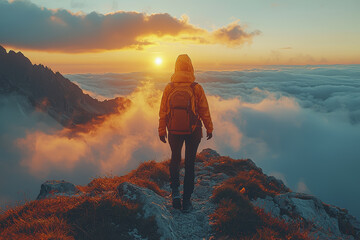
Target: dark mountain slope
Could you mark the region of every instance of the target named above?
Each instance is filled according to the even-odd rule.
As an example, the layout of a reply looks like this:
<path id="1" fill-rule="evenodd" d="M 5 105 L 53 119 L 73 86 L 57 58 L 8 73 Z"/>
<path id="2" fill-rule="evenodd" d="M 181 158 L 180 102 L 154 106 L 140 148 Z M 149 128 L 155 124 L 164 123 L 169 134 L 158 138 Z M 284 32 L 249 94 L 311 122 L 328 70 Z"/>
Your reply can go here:
<path id="1" fill-rule="evenodd" d="M 112 113 L 116 113 L 125 108 L 130 101 L 124 98 L 118 98 L 102 101 L 95 99 L 86 94 L 75 84 L 66 78 L 62 76 L 59 72 L 55 73 L 50 69 L 42 65 L 33 65 L 29 59 L 24 56 L 21 52 L 16 53 L 11 50 L 7 53 L 4 48 L 0 45 L 0 94 L 4 94 L 17 93 L 26 97 L 34 107 L 38 108 L 46 112 L 64 126 L 71 127 L 79 124 L 83 124 L 93 120 L 99 119 L 103 116 Z"/>

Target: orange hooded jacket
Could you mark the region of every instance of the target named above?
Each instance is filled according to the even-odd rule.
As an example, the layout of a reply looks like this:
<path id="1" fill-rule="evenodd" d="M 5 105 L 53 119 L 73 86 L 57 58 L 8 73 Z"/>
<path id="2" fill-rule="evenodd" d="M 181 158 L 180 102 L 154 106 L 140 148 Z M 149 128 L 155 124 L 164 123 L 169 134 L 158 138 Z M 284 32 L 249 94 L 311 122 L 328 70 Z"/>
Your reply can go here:
<path id="1" fill-rule="evenodd" d="M 175 66 L 175 73 L 171 76 L 171 81 L 175 86 L 184 85 L 190 85 L 195 81 L 194 70 L 191 61 L 191 59 L 185 54 L 178 56 Z M 199 83 L 194 86 L 195 98 L 197 103 L 198 111 L 200 118 L 205 126 L 207 133 L 212 133 L 213 129 L 213 126 L 209 109 L 208 103 L 203 89 Z M 170 110 L 168 107 L 168 97 L 171 87 L 169 83 L 165 88 L 162 97 L 159 114 L 159 126 L 158 128 L 159 136 L 166 136 L 166 117 Z"/>

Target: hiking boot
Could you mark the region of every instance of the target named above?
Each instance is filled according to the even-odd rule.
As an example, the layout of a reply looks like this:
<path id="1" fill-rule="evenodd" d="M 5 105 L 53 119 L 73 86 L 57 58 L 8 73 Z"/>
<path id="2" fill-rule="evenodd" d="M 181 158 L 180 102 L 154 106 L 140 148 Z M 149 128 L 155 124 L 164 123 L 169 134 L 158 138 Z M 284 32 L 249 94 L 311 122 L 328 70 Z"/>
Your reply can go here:
<path id="1" fill-rule="evenodd" d="M 193 207 L 190 199 L 184 199 L 183 202 L 183 207 L 182 211 L 185 213 L 187 213 L 191 211 L 192 211 Z"/>
<path id="2" fill-rule="evenodd" d="M 177 189 L 173 189 L 172 192 L 172 204 L 173 208 L 177 209 L 181 209 L 181 198 L 179 190 L 176 188 Z"/>

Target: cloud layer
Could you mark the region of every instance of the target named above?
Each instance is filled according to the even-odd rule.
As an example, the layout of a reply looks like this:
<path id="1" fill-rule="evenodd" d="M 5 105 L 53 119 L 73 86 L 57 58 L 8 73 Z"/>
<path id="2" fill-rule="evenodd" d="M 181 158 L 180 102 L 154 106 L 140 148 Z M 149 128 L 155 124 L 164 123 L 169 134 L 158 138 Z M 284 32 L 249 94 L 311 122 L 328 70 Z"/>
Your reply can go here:
<path id="1" fill-rule="evenodd" d="M 12 1 L 0 0 L 0 43 L 14 47 L 41 50 L 64 52 L 79 52 L 98 51 L 115 49 L 134 48 L 141 49 L 146 46 L 155 44 L 161 39 L 168 41 L 179 41 L 203 44 L 224 44 L 230 46 L 239 46 L 247 42 L 251 42 L 252 38 L 260 32 L 258 31 L 249 33 L 237 22 L 231 23 L 227 26 L 210 32 L 189 23 L 186 17 L 178 19 L 166 13 L 160 13 L 148 15 L 144 13 L 120 11 L 104 15 L 94 12 L 88 14 L 80 13 L 75 13 L 62 9 L 58 9 L 54 10 L 40 7 L 27 1 Z"/>

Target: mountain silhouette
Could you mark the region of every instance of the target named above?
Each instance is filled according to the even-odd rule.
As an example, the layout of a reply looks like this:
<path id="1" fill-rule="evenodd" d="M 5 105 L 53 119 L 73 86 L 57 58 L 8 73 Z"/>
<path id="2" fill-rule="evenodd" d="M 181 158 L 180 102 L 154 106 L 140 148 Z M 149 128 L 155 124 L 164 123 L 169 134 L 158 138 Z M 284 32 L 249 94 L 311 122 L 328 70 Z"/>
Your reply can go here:
<path id="1" fill-rule="evenodd" d="M 346 210 L 323 202 L 314 196 L 302 193 L 292 192 L 282 181 L 267 175 L 249 159 L 233 159 L 227 156 L 221 156 L 213 149 L 205 149 L 197 155 L 195 166 L 196 175 L 194 192 L 192 198 L 194 209 L 189 213 L 183 213 L 179 210 L 172 208 L 169 183 L 169 160 L 161 162 L 150 161 L 140 164 L 138 168 L 123 176 L 95 177 L 87 186 L 76 186 L 70 182 L 53 180 L 43 183 L 37 200 L 30 201 L 0 214 L 0 239 L 263 239 L 360 239 L 360 223 Z M 184 169 L 181 169 L 181 180 L 184 176 Z"/>
<path id="2" fill-rule="evenodd" d="M 71 127 L 97 120 L 101 120 L 102 116 L 118 112 L 125 108 L 130 102 L 129 100 L 121 97 L 109 100 L 99 101 L 83 93 L 82 89 L 68 79 L 64 77 L 58 72 L 55 73 L 47 67 L 42 65 L 33 65 L 29 59 L 24 56 L 20 51 L 16 53 L 11 50 L 7 53 L 4 48 L 0 45 L 0 94 L 4 95 L 15 93 L 26 97 L 33 106 L 47 113 L 64 126 Z"/>

